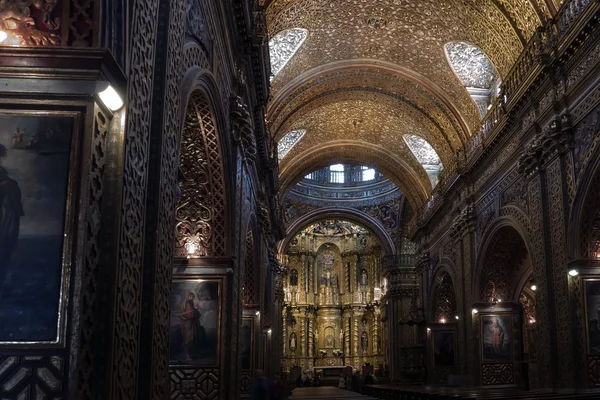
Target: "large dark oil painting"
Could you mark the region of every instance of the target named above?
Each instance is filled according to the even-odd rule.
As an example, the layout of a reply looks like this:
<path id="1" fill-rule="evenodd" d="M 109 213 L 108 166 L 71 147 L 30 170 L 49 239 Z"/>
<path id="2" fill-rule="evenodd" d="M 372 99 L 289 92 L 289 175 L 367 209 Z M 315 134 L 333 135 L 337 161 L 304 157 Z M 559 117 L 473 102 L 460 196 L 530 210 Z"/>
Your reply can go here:
<path id="1" fill-rule="evenodd" d="M 176 365 L 180 364 L 190 365 L 213 366 L 218 365 L 219 344 L 220 300 L 220 280 L 187 279 L 185 280 L 174 280 L 172 288 L 171 305 L 171 320 L 170 345 L 171 363 Z"/>
<path id="2" fill-rule="evenodd" d="M 484 362 L 497 363 L 508 362 L 512 360 L 512 352 L 511 319 L 510 315 L 486 315 L 481 317 L 481 324 L 483 343 L 482 349 Z"/>
<path id="3" fill-rule="evenodd" d="M 585 283 L 586 307 L 587 313 L 588 339 L 588 350 L 589 354 L 600 354 L 600 281 L 596 280 L 587 280 Z"/>
<path id="4" fill-rule="evenodd" d="M 0 342 L 58 342 L 60 334 L 59 321 L 61 289 L 63 282 L 63 252 L 71 145 L 73 133 L 73 118 L 68 116 L 0 113 Z"/>
<path id="5" fill-rule="evenodd" d="M 439 332 L 434 332 L 433 335 L 434 359 L 434 367 L 455 367 L 455 346 L 454 332 L 444 331 Z"/>
<path id="6" fill-rule="evenodd" d="M 252 370 L 252 332 L 253 318 L 243 318 L 242 322 L 241 333 L 241 343 L 242 347 L 241 358 L 242 370 Z"/>

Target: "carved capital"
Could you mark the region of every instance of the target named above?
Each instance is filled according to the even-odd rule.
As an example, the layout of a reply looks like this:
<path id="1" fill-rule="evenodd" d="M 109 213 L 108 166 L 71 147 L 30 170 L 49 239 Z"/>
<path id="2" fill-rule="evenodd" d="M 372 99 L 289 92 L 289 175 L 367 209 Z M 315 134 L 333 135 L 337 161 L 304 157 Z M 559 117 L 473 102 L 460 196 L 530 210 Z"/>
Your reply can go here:
<path id="1" fill-rule="evenodd" d="M 257 150 L 255 135 L 254 134 L 252 118 L 247 106 L 240 96 L 235 96 L 231 98 L 230 111 L 230 117 L 233 137 L 236 142 L 240 143 L 244 154 L 244 159 L 253 163 L 256 158 Z"/>
<path id="2" fill-rule="evenodd" d="M 263 203 L 258 205 L 257 215 L 258 213 L 258 222 L 260 227 L 262 231 L 265 235 L 272 235 L 272 227 L 269 210 Z"/>
<path id="3" fill-rule="evenodd" d="M 475 223 L 476 219 L 474 207 L 468 204 L 454 220 L 451 226 L 450 231 L 450 235 L 452 240 L 456 242 L 460 240 L 469 233 L 474 231 L 475 227 Z"/>

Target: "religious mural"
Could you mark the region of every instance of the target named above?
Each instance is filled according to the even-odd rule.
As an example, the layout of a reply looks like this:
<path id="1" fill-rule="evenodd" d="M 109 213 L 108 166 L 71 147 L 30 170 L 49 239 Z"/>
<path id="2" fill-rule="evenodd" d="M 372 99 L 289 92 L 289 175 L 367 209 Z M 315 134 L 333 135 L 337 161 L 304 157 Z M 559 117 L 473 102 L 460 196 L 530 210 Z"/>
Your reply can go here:
<path id="1" fill-rule="evenodd" d="M 218 364 L 219 344 L 219 327 L 221 302 L 220 295 L 220 281 L 189 279 L 191 280 L 174 280 L 172 287 L 171 306 L 171 325 L 170 344 L 171 364 L 177 364 L 212 366 Z"/>
<path id="2" fill-rule="evenodd" d="M 0 224 L 0 342 L 57 342 L 59 334 L 60 295 L 63 284 L 65 253 L 65 224 L 68 194 L 69 168 L 71 157 L 74 123 L 72 117 L 45 115 L 15 115 L 7 113 L 0 115 Z"/>
<path id="3" fill-rule="evenodd" d="M 252 370 L 252 329 L 254 321 L 252 317 L 248 318 L 246 317 L 242 319 L 241 330 L 241 362 L 242 370 Z"/>
<path id="4" fill-rule="evenodd" d="M 434 367 L 438 368 L 443 367 L 455 367 L 455 341 L 454 332 L 446 331 L 437 331 L 433 333 L 433 350 L 434 354 L 433 359 L 434 363 Z"/>
<path id="5" fill-rule="evenodd" d="M 507 362 L 512 360 L 512 352 L 510 316 L 506 315 L 486 315 L 481 317 L 482 335 L 482 349 L 483 361 L 492 363 Z"/>
<path id="6" fill-rule="evenodd" d="M 600 281 L 596 280 L 589 280 L 585 282 L 586 307 L 588 326 L 588 354 L 600 354 Z"/>

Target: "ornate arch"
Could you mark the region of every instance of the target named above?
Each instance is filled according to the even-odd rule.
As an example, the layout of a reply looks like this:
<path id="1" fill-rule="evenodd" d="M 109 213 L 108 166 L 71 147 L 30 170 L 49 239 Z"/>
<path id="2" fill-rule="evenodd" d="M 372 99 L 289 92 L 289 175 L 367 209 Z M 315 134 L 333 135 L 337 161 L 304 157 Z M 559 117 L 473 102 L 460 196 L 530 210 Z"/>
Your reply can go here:
<path id="1" fill-rule="evenodd" d="M 367 214 L 361 211 L 355 209 L 342 207 L 323 207 L 315 210 L 303 215 L 289 224 L 286 231 L 286 235 L 285 239 L 279 242 L 278 249 L 278 253 L 284 253 L 290 240 L 294 237 L 297 232 L 307 226 L 320 220 L 327 218 L 329 219 L 334 218 L 346 220 L 362 225 L 377 236 L 387 256 L 396 254 L 396 249 L 393 240 L 383 226 L 376 220 Z"/>
<path id="2" fill-rule="evenodd" d="M 473 279 L 473 302 L 492 302 L 496 299 L 507 300 L 512 300 L 515 295 L 517 284 L 522 273 L 521 268 L 525 260 L 531 261 L 531 253 L 526 236 L 520 226 L 514 223 L 510 218 L 502 217 L 497 219 L 484 236 L 477 257 L 476 269 Z"/>
<path id="3" fill-rule="evenodd" d="M 204 87 L 198 86 L 190 94 L 186 105 L 182 136 L 180 141 L 179 186 L 181 193 L 176 205 L 175 258 L 212 256 L 213 257 L 226 256 L 227 244 L 225 208 L 226 202 L 224 171 L 224 165 L 217 121 L 208 93 Z"/>
<path id="4" fill-rule="evenodd" d="M 454 284 L 454 278 L 450 270 L 447 266 L 439 266 L 433 276 L 431 297 L 430 314 L 433 322 L 450 322 L 457 313 L 457 307 L 456 294 Z"/>
<path id="5" fill-rule="evenodd" d="M 567 251 L 571 259 L 579 259 L 598 258 L 600 255 L 600 193 L 597 189 L 600 184 L 600 146 L 596 146 L 593 154 L 590 158 L 591 161 L 580 176 L 579 182 L 571 210 L 569 220 L 571 224 L 568 231 L 567 240 Z"/>

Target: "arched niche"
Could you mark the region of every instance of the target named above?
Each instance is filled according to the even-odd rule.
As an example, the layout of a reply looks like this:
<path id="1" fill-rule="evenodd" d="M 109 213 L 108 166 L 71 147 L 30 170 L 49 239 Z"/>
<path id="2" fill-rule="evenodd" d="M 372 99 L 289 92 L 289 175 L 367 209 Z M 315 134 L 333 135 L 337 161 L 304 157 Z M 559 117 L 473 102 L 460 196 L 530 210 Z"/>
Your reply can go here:
<path id="1" fill-rule="evenodd" d="M 176 204 L 175 219 L 176 219 L 174 257 L 179 259 L 190 258 L 225 256 L 227 247 L 226 238 L 226 203 L 224 169 L 217 121 L 209 98 L 204 90 L 199 88 L 191 92 L 187 103 L 184 124 L 180 144 L 179 174 L 178 185 L 180 194 Z"/>
<path id="2" fill-rule="evenodd" d="M 503 222 L 497 224 L 488 231 L 479 254 L 473 290 L 473 302 L 493 303 L 505 301 L 512 301 L 516 295 L 517 287 L 524 272 L 532 267 L 531 258 L 525 241 L 517 229 L 509 224 Z"/>
<path id="3" fill-rule="evenodd" d="M 451 274 L 445 269 L 438 269 L 433 279 L 431 301 L 431 316 L 432 322 L 437 322 L 441 323 L 452 322 L 457 314 L 456 297 L 453 280 Z"/>
<path id="4" fill-rule="evenodd" d="M 316 269 L 319 282 L 318 288 L 319 292 L 329 287 L 339 290 L 340 284 L 341 284 L 340 279 L 342 275 L 342 259 L 340 249 L 334 243 L 323 243 L 318 249 L 316 255 Z"/>

